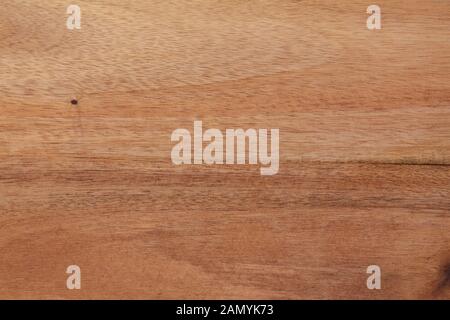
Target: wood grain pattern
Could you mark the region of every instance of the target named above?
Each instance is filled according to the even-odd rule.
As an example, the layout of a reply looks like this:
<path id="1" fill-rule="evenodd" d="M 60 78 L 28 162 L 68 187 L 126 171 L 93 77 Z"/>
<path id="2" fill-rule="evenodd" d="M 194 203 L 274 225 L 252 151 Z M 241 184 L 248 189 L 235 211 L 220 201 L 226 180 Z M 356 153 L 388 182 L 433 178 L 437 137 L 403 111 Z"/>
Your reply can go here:
<path id="1" fill-rule="evenodd" d="M 0 21 L 0 298 L 289 298 L 395 298 L 450 299 L 450 1 L 377 1 L 382 9 L 382 31 L 366 30 L 368 1 L 261 0 L 133 1 L 116 0 L 76 1 L 82 10 L 82 30 L 68 31 L 65 26 L 67 1 L 57 0 L 13 0 L 1 4 Z M 190 128 L 197 118 L 208 128 L 280 128 L 280 172 L 275 176 L 261 177 L 256 166 L 173 166 L 170 157 L 170 135 L 176 128 Z M 65 268 L 72 263 L 82 267 L 82 290 L 67 290 Z M 366 289 L 366 267 L 375 263 L 382 268 L 382 290 Z M 69 103 L 74 97 L 80 102 L 76 107 Z"/>

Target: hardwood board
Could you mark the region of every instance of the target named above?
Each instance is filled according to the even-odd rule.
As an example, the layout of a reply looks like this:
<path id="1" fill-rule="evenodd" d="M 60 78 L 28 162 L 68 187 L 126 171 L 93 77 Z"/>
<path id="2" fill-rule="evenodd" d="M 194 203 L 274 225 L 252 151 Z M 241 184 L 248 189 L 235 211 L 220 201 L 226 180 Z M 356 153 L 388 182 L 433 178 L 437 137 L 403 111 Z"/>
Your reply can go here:
<path id="1" fill-rule="evenodd" d="M 13 0 L 1 5 L 0 16 L 0 298 L 423 298 L 450 299 L 450 1 L 378 1 L 382 11 L 382 30 L 370 31 L 365 28 L 367 1 L 264 0 L 260 1 L 76 1 L 82 10 L 82 30 L 68 31 L 65 26 L 67 2 L 59 0 Z M 194 120 L 202 120 L 204 128 L 280 128 L 280 170 L 276 176 L 259 176 L 259 166 L 201 165 L 174 166 L 170 158 L 172 130 L 192 127 Z M 366 289 L 366 267 L 372 263 L 382 266 L 382 290 Z M 82 268 L 82 290 L 67 290 L 65 268 L 72 263 Z M 69 104 L 76 97 L 78 106 Z"/>

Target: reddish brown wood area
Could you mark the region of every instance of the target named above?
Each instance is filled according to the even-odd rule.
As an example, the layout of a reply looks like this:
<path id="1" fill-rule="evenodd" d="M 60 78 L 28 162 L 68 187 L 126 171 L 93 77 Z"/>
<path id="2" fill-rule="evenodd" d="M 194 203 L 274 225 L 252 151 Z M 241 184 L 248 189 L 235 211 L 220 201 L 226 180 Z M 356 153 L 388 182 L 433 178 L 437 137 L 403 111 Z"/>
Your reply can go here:
<path id="1" fill-rule="evenodd" d="M 38 298 L 129 298 L 162 299 L 265 298 L 450 299 L 450 1 L 378 0 L 382 13 L 382 30 L 368 30 L 366 25 L 368 1 L 354 0 L 336 1 L 290 0 L 214 1 L 78 0 L 82 13 L 82 30 L 67 30 L 66 0 L 13 0 L 2 2 L 0 10 L 0 298 Z M 171 133 L 178 128 L 192 129 L 194 120 L 202 120 L 204 128 L 280 128 L 280 173 L 261 177 L 258 165 L 173 165 L 171 159 Z M 66 289 L 66 267 L 73 264 L 81 266 L 81 290 Z M 379 265 L 382 272 L 382 290 L 368 290 L 366 266 Z"/>

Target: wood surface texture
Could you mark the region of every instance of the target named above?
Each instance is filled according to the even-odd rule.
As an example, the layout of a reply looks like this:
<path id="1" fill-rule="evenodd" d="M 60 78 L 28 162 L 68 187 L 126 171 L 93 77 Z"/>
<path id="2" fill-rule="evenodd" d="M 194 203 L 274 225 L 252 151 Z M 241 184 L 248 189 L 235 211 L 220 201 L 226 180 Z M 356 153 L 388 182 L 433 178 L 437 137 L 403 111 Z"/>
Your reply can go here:
<path id="1" fill-rule="evenodd" d="M 5 0 L 0 3 L 0 299 L 58 298 L 209 299 L 226 298 L 321 299 L 344 298 L 371 299 L 389 298 L 450 299 L 450 0 L 377 0 L 382 12 L 382 30 L 366 29 L 367 10 L 372 1 L 266 0 L 75 0 Z M 172 130 L 193 127 L 193 120 L 203 120 L 203 128 L 280 128 L 280 169 L 277 175 L 261 176 L 257 165 L 173 165 L 170 156 Z M 74 2 L 82 9 L 82 30 L 66 29 L 66 7 Z M 72 264 L 81 266 L 82 290 L 66 289 L 66 267 Z M 382 290 L 368 290 L 366 267 L 375 263 L 382 268 Z"/>

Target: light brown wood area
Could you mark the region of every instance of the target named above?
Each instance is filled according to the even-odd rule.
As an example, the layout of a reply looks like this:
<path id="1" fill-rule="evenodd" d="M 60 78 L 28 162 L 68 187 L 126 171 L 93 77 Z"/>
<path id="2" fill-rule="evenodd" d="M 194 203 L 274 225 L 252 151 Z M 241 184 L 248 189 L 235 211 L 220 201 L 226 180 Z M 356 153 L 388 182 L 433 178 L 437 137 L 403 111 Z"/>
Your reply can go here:
<path id="1" fill-rule="evenodd" d="M 368 1 L 224 0 L 76 0 L 82 11 L 81 30 L 66 29 L 66 9 L 70 2 L 59 0 L 3 0 L 0 7 L 0 298 L 128 298 L 151 299 L 178 298 L 371 299 L 392 298 L 450 299 L 450 1 L 381 0 L 382 30 L 368 30 L 366 25 Z M 177 128 L 192 129 L 194 120 L 202 120 L 204 128 L 280 128 L 280 169 L 277 175 L 261 176 L 257 165 L 172 165 L 170 134 Z M 381 266 L 382 290 L 368 290 L 366 267 L 373 264 Z M 66 267 L 73 264 L 81 267 L 81 290 L 66 289 Z"/>

